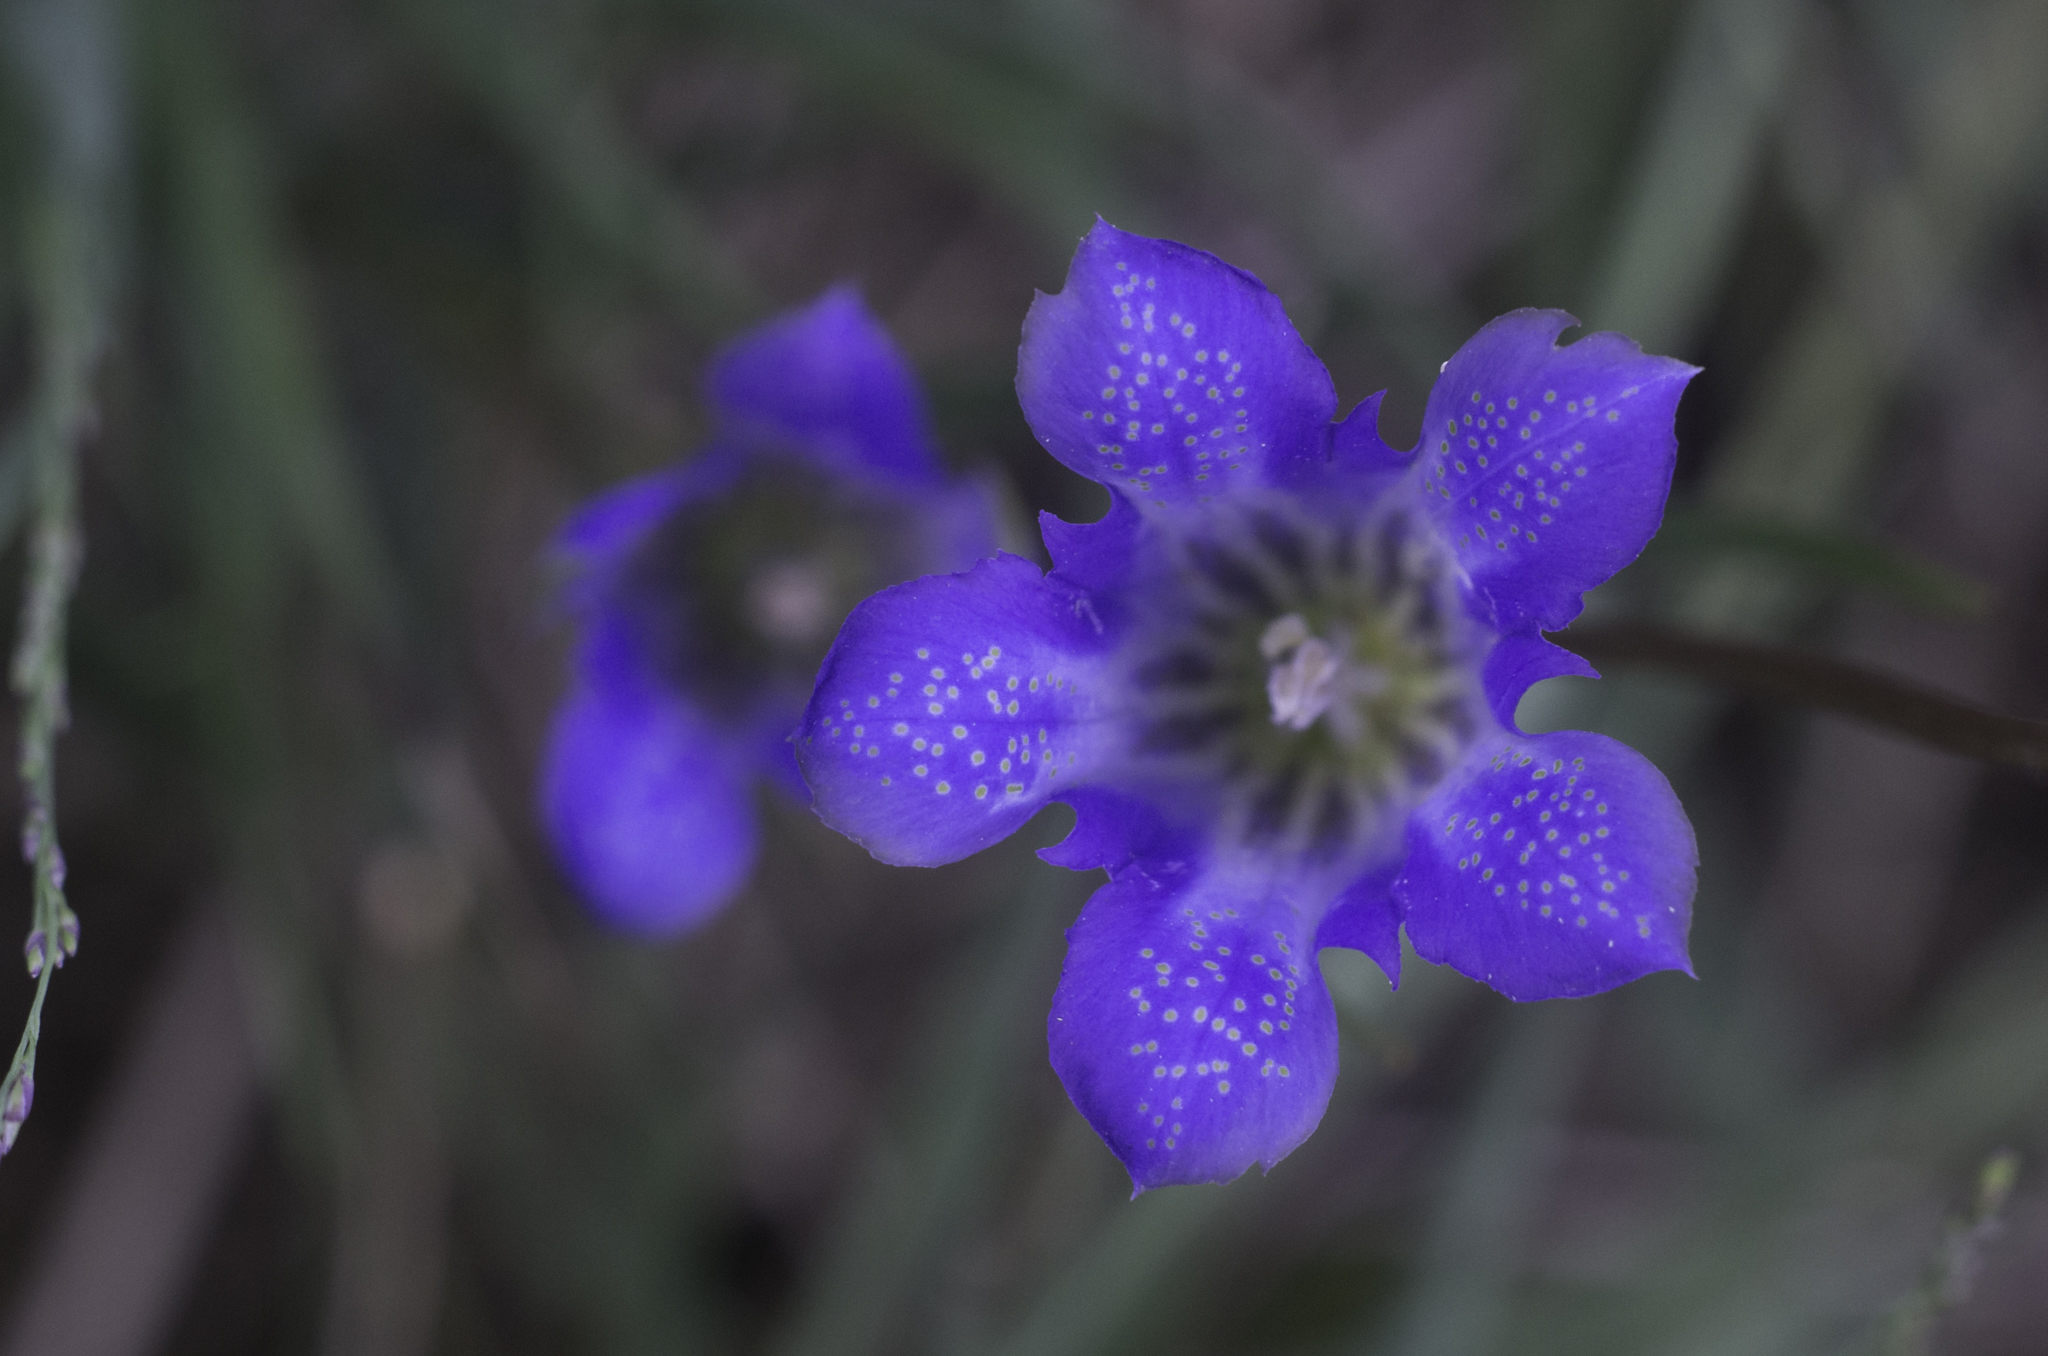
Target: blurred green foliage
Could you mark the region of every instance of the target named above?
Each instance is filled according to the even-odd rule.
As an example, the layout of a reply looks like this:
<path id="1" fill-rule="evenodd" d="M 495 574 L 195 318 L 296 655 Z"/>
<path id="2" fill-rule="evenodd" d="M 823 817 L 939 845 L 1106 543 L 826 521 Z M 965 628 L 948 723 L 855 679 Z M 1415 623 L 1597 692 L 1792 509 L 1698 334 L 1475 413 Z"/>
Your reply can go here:
<path id="1" fill-rule="evenodd" d="M 2012 710 L 2048 711 L 2048 173 L 2048 7 L 2035 0 L 1478 0 L 1229 4 L 1221 0 L 7 0 L 0 103 L 0 537 L 52 518 L 45 464 L 79 465 L 86 562 L 72 622 L 75 728 L 59 746 L 58 799 L 87 948 L 49 995 L 36 1113 L 0 1172 L 0 1251 L 25 1309 L 70 1211 L 145 991 L 186 918 L 229 917 L 266 1110 L 224 1193 L 196 1218 L 157 1344 L 176 1352 L 1688 1353 L 2007 1352 L 2039 1343 L 2048 1257 L 2048 842 L 2042 786 L 1658 676 L 1550 685 L 1524 712 L 1623 736 L 1666 768 L 1701 833 L 1698 970 L 1580 1003 L 1521 1008 L 1416 960 L 1399 994 L 1355 955 L 1324 957 L 1350 1047 L 1325 1126 L 1270 1177 L 1126 1200 L 1122 1173 L 1060 1096 L 1038 1036 L 1082 882 L 1008 847 L 942 872 L 887 871 L 783 804 L 760 878 L 706 933 L 659 948 L 602 935 L 552 872 L 529 807 L 537 752 L 562 671 L 541 562 L 550 531 L 584 494 L 686 452 L 702 427 L 695 373 L 721 336 L 852 277 L 919 359 L 950 455 L 1011 485 L 1017 503 L 1088 517 L 1100 500 L 1035 449 L 1010 396 L 1018 323 L 1095 215 L 1212 249 L 1269 281 L 1352 401 L 1385 385 L 1389 438 L 1408 443 L 1434 368 L 1486 315 L 1551 304 L 1707 366 L 1684 409 L 1671 538 L 1594 600 L 1593 611 L 1829 650 Z M 2018 1173 L 1945 1232 L 2001 1145 Z"/>

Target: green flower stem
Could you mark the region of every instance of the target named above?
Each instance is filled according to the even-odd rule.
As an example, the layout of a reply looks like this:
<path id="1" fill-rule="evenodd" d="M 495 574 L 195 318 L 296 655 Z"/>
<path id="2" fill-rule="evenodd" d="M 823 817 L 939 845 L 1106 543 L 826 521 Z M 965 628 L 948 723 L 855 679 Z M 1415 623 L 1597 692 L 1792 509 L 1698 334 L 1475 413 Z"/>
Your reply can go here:
<path id="1" fill-rule="evenodd" d="M 1840 660 L 1776 645 L 1703 636 L 1644 623 L 1602 625 L 1551 637 L 1598 667 L 1641 665 L 1671 670 L 1757 696 L 1794 703 L 1857 719 L 1957 755 L 2048 774 L 2048 722 L 1998 714 L 1924 687 Z"/>
<path id="2" fill-rule="evenodd" d="M 33 880 L 32 920 L 24 953 L 36 986 L 25 1026 L 0 1091 L 0 1155 L 10 1149 L 33 1104 L 35 1057 L 51 973 L 77 950 L 78 923 L 64 892 L 65 867 L 54 815 L 54 744 L 68 722 L 66 620 L 83 553 L 76 498 L 79 448 L 96 424 L 92 385 L 106 342 L 115 268 L 115 187 L 123 161 L 118 135 L 122 94 L 107 8 L 91 0 L 39 0 L 8 12 L 4 48 L 28 92 L 40 132 L 34 176 L 23 204 L 22 255 L 34 340 L 32 381 L 13 453 L 21 462 L 6 478 L 31 495 L 24 599 L 10 679 L 20 703 L 19 765 L 24 804 L 23 849 Z"/>
<path id="3" fill-rule="evenodd" d="M 1934 1324 L 1942 1313 L 1967 1301 L 1983 1262 L 1983 1252 L 2002 1229 L 2006 1209 L 2018 1180 L 2019 1158 L 2011 1149 L 1994 1152 L 1979 1169 L 1974 1205 L 1970 1215 L 1950 1221 L 1942 1243 L 1920 1285 L 1901 1300 L 1891 1313 L 1882 1348 L 1884 1356 L 1922 1356 L 1931 1349 Z"/>
<path id="4" fill-rule="evenodd" d="M 32 1104 L 34 1068 L 50 974 L 77 950 L 78 919 L 66 900 L 64 859 L 55 823 L 54 744 L 67 722 L 66 618 L 82 554 L 76 499 L 78 449 L 94 418 L 89 386 L 101 352 L 104 327 L 88 233 L 75 228 L 74 207 L 60 191 L 43 204 L 32 272 L 36 291 L 40 362 L 22 448 L 34 495 L 22 613 L 11 673 L 11 685 L 20 700 L 19 774 L 24 802 L 22 847 L 33 877 L 32 923 L 25 946 L 27 969 L 37 983 L 28 1016 L 0 1094 L 0 1154 L 10 1149 Z"/>

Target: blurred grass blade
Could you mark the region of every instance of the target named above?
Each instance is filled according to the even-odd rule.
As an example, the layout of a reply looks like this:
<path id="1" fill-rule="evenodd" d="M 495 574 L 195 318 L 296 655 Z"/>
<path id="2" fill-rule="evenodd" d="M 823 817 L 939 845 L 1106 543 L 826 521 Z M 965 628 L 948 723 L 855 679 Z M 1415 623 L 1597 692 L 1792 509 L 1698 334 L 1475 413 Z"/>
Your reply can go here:
<path id="1" fill-rule="evenodd" d="M 580 79 L 573 58 L 587 37 L 571 27 L 579 7 L 455 0 L 398 0 L 386 9 L 497 122 L 510 142 L 522 151 L 580 229 L 655 282 L 673 304 L 677 315 L 702 334 L 722 334 L 755 317 L 765 304 L 740 265 L 693 202 L 635 147 L 607 106 L 604 90 L 595 78 Z"/>
<path id="2" fill-rule="evenodd" d="M 1689 1231 L 1683 1254 L 1664 1259 L 1620 1316 L 1624 1324 L 1606 1334 L 1616 1349 L 1684 1356 L 1748 1356 L 1828 1350 L 1822 1338 L 1852 1330 L 1868 1334 L 1884 1303 L 1842 1292 L 1840 1241 L 1819 1250 L 1800 1225 L 1818 1205 L 1845 1192 L 1877 1163 L 1939 1174 L 1925 1186 L 1945 1195 L 1954 1176 L 1984 1163 L 1984 1145 L 2034 1135 L 2048 1103 L 2048 994 L 2038 980 L 2048 961 L 2048 931 L 2038 896 L 2020 921 L 1981 947 L 1981 958 L 1936 999 L 1931 1019 L 1898 1059 L 1793 1097 L 1752 1139 L 1727 1146 L 1702 1219 Z M 1560 1353 L 1602 1348 L 1596 1337 L 1585 1335 L 1542 1350 Z M 1648 1339 L 1645 1324 L 1665 1340 Z"/>
<path id="3" fill-rule="evenodd" d="M 1866 496 L 1889 412 L 1914 375 L 1913 360 L 1940 354 L 1934 279 L 1951 289 L 2020 204 L 2037 166 L 2048 83 L 2019 73 L 2048 63 L 2048 9 L 2030 0 L 1979 9 L 1931 8 L 1908 135 L 1915 154 L 1903 173 L 1862 182 L 1844 200 L 1826 238 L 1826 281 L 1797 303 L 1706 473 L 1701 497 L 1717 509 L 1790 522 L 1838 522 Z M 1811 587 L 1752 561 L 1728 560 L 1689 578 L 1666 609 L 1688 625 L 1758 636 L 1783 633 L 1815 600 Z M 1706 698 L 1615 691 L 1597 697 L 1602 712 L 1576 714 L 1666 765 L 1682 762 L 1702 736 L 1714 703 Z M 1919 210 L 1930 203 L 1939 214 L 1940 230 L 1928 230 Z"/>
<path id="4" fill-rule="evenodd" d="M 203 394 L 208 457 L 231 487 L 226 499 L 197 505 L 222 536 L 209 550 L 240 540 L 251 547 L 249 556 L 230 567 L 237 586 L 274 599 L 293 582 L 276 562 L 297 560 L 312 567 L 319 583 L 372 636 L 387 631 L 397 612 L 398 591 L 356 467 L 349 456 L 324 368 L 319 335 L 282 230 L 284 216 L 257 126 L 239 95 L 230 46 L 221 40 L 209 5 L 181 6 L 154 15 L 152 71 L 166 107 L 172 218 L 187 341 L 194 355 L 194 387 Z"/>
<path id="5" fill-rule="evenodd" d="M 1643 664 L 1685 674 L 1757 696 L 1786 701 L 1861 720 L 1950 753 L 2036 772 L 2048 772 L 2048 722 L 1991 713 L 1946 695 L 1839 660 L 1783 647 L 1692 634 L 1646 624 L 1613 624 L 1560 633 L 1552 638 L 1598 666 Z"/>
<path id="6" fill-rule="evenodd" d="M 1984 586 L 1967 576 L 1876 539 L 1820 526 L 1707 508 L 1670 511 L 1645 558 L 1655 564 L 1674 565 L 1673 557 L 1685 557 L 1688 569 L 1720 556 L 1746 556 L 1880 596 L 1931 615 L 1961 618 L 1982 617 L 1990 602 Z"/>
<path id="7" fill-rule="evenodd" d="M 33 449 L 37 419 L 32 408 L 0 438 L 0 551 L 10 547 L 28 512 L 34 457 Z"/>
<path id="8" fill-rule="evenodd" d="M 1793 517 L 1837 513 L 1862 476 L 1869 447 L 1916 360 L 1945 352 L 1943 302 L 1978 255 L 2019 209 L 2038 178 L 2048 111 L 2048 83 L 2037 78 L 2048 55 L 2048 9 L 2030 0 L 1950 13 L 1953 25 L 1915 92 L 1910 173 L 1874 182 L 1844 203 L 1826 244 L 1831 279 L 1789 328 L 1785 353 L 1765 369 L 1774 373 L 1713 474 L 1710 496 L 1717 502 Z"/>
<path id="9" fill-rule="evenodd" d="M 111 13 L 100 4 L 45 0 L 7 14 L 7 45 L 35 99 L 42 135 L 37 181 L 29 198 L 24 260 L 34 328 L 34 374 L 17 459 L 31 499 L 29 557 L 10 681 L 21 703 L 18 767 L 23 799 L 22 849 L 33 872 L 32 922 L 25 948 L 28 969 L 36 984 L 25 1026 L 0 1091 L 0 1155 L 10 1149 L 32 1105 L 42 1013 L 52 974 L 76 949 L 79 923 L 64 894 L 66 870 L 56 822 L 54 745 L 68 721 L 67 621 L 83 550 L 77 502 L 79 446 L 96 424 L 92 385 L 107 343 L 116 272 L 115 200 L 125 161 L 120 138 L 124 102 Z"/>
<path id="10" fill-rule="evenodd" d="M 166 451 L 161 487 L 190 584 L 181 626 L 198 770 L 224 843 L 225 891 L 250 942 L 247 961 L 270 1018 L 282 1127 L 296 1167 L 326 1191 L 349 1179 L 364 1142 L 363 1113 L 349 1085 L 347 1057 L 329 991 L 336 919 L 319 905 L 332 868 L 315 863 L 308 839 L 333 821 L 332 798 L 313 811 L 305 786 L 335 771 L 306 757 L 308 738 L 342 735 L 341 702 L 318 700 L 349 680 L 342 666 L 321 670 L 321 684 L 307 683 L 290 641 L 317 629 L 324 639 L 387 639 L 396 629 L 397 590 L 338 428 L 313 326 L 280 227 L 281 214 L 255 122 L 235 82 L 221 13 L 210 4 L 145 3 L 130 7 L 145 105 L 141 120 L 161 173 L 164 290 L 179 356 L 158 437 Z M 338 742 L 358 751 L 369 743 L 349 729 Z M 328 664 L 347 647 L 330 644 L 321 659 Z"/>
<path id="11" fill-rule="evenodd" d="M 1053 241 L 1077 239 L 1097 213 L 1127 217 L 1137 206 L 1114 162 L 1117 145 L 1127 128 L 1083 88 L 1055 75 L 992 59 L 930 23 L 920 24 L 876 6 L 827 6 L 796 0 L 753 0 L 725 8 L 736 35 L 754 45 L 799 59 L 815 88 L 829 92 L 869 119 L 894 128 L 980 182 L 1023 220 L 1032 221 Z"/>
<path id="12" fill-rule="evenodd" d="M 996 1356 L 1076 1356 L 1120 1350 L 1117 1341 L 1138 1318 L 1163 1282 L 1193 1256 L 1213 1254 L 1225 1216 L 1234 1208 L 1244 1209 L 1241 1197 L 1248 1183 L 1231 1186 L 1176 1187 L 1152 1192 L 1118 1207 L 1097 1235 L 1038 1298 L 1015 1332 L 996 1347 Z"/>
<path id="13" fill-rule="evenodd" d="M 1789 80 L 1802 7 L 1773 0 L 1698 0 L 1692 6 L 1646 142 L 1625 182 L 1631 185 L 1588 307 L 1588 323 L 1626 332 L 1652 351 L 1670 351 L 1690 343 L 1731 259 L 1738 229 Z"/>
<path id="14" fill-rule="evenodd" d="M 1536 1212 L 1544 1202 L 1559 1141 L 1559 1120 L 1569 1104 L 1591 1046 L 1598 1006 L 1563 1001 L 1512 1009 L 1513 1030 L 1502 1047 L 1454 1157 L 1420 1253 L 1411 1290 L 1387 1340 L 1369 1348 L 1396 1356 L 1459 1356 L 1498 1349 L 1509 1330 L 1509 1299 L 1525 1254 Z"/>
<path id="15" fill-rule="evenodd" d="M 999 1176 L 995 1168 L 1012 1128 L 1005 1113 L 1026 1050 L 1038 1051 L 1044 1010 L 1058 969 L 1058 946 L 1087 881 L 1032 862 L 1023 868 L 1024 886 L 1005 911 L 1009 918 L 948 988 L 938 1011 L 945 1014 L 972 1013 L 968 1021 L 945 1017 L 924 1024 L 939 1037 L 921 1061 L 902 1139 L 879 1142 L 793 1332 L 778 1348 L 791 1356 L 843 1356 L 899 1351 L 911 1304 L 943 1264 L 944 1250 L 986 1200 Z"/>

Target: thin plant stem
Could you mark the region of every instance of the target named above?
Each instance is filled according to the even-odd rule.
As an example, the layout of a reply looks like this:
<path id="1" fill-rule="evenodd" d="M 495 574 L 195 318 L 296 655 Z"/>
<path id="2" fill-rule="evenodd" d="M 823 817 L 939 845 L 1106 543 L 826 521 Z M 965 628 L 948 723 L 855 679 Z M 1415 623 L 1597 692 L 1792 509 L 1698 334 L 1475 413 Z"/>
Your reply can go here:
<path id="1" fill-rule="evenodd" d="M 1637 665 L 1662 668 L 1755 695 L 1790 702 L 1857 719 L 1953 754 L 2048 774 L 2048 721 L 1997 714 L 1928 688 L 1842 660 L 1775 645 L 1692 634 L 1647 623 L 1601 625 L 1559 634 L 1552 639 L 1599 667 Z"/>
<path id="2" fill-rule="evenodd" d="M 40 374 L 30 439 L 21 454 L 30 457 L 35 500 L 20 624 L 10 682 L 20 702 L 19 774 L 24 802 L 22 849 L 32 873 L 32 922 L 25 945 L 26 964 L 36 986 L 25 1026 L 0 1093 L 0 1155 L 10 1149 L 33 1102 L 35 1061 L 51 974 L 76 952 L 79 924 L 64 892 L 66 865 L 56 827 L 53 746 L 68 722 L 66 620 L 83 552 L 76 503 L 77 449 L 93 418 L 88 386 L 99 348 L 94 321 L 59 300 L 45 309 L 44 371 Z M 65 292 L 65 281 L 52 279 L 54 292 Z"/>
<path id="3" fill-rule="evenodd" d="M 77 948 L 79 923 L 65 896 L 66 866 L 56 826 L 54 746 L 69 717 L 66 649 L 68 613 L 83 553 L 77 502 L 79 448 L 97 424 L 92 385 L 106 342 L 113 270 L 113 185 L 120 160 L 118 139 L 104 130 L 119 125 L 117 63 L 111 58 L 110 14 L 98 4 L 42 3 L 10 14 L 9 49 L 35 90 L 44 121 L 40 173 L 26 201 L 22 242 L 35 345 L 33 379 L 15 455 L 25 459 L 19 477 L 31 496 L 23 603 L 10 678 L 21 707 L 18 772 L 23 794 L 22 850 L 32 875 L 32 919 L 24 950 L 28 972 L 37 982 L 24 1028 L 0 1091 L 0 1155 L 10 1150 L 33 1104 L 35 1063 L 51 975 Z"/>
<path id="4" fill-rule="evenodd" d="M 1983 1253 L 2004 1227 L 2006 1209 L 2018 1180 L 2019 1156 L 2009 1148 L 1994 1152 L 1979 1169 L 1973 1208 L 1967 1216 L 1952 1219 L 1920 1285 L 1893 1307 L 1881 1346 L 1882 1356 L 1920 1356 L 1930 1350 L 1934 1326 L 1940 1315 L 1968 1300 L 1983 1266 Z"/>

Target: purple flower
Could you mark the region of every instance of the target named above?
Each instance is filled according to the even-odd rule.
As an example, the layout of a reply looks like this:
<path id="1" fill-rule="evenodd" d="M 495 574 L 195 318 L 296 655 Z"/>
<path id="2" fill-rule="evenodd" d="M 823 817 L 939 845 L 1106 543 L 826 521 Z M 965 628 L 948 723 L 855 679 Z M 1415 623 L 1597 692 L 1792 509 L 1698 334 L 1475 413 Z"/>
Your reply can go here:
<path id="1" fill-rule="evenodd" d="M 909 367 L 852 289 L 840 288 L 737 339 L 715 358 L 707 384 L 719 427 L 712 445 L 686 463 L 601 493 L 568 524 L 556 545 L 573 572 L 566 600 L 580 631 L 571 689 L 557 714 L 543 775 L 542 808 L 560 863 L 601 918 L 630 932 L 670 935 L 702 923 L 746 882 L 759 846 L 752 786 L 764 776 L 803 796 L 788 743 L 831 633 L 852 603 L 880 586 L 933 569 L 959 568 L 993 547 L 993 520 L 984 494 L 943 474 Z"/>
<path id="2" fill-rule="evenodd" d="M 1025 323 L 1017 390 L 1034 433 L 1056 459 L 1112 490 L 1111 512 L 1093 525 L 1041 518 L 1052 573 L 1008 554 L 885 590 L 853 611 L 826 661 L 797 742 L 820 816 L 889 863 L 937 865 L 995 843 L 1052 799 L 1074 806 L 1078 823 L 1047 860 L 1110 873 L 1074 924 L 1049 1023 L 1052 1062 L 1075 1104 L 1128 1168 L 1136 1188 L 1227 1179 L 1288 1154 L 1319 1121 L 1335 1080 L 1336 1021 L 1313 955 L 1327 944 L 1363 949 L 1397 980 L 1402 926 L 1420 953 L 1521 1000 L 1593 994 L 1658 969 L 1683 969 L 1697 858 L 1690 826 L 1662 775 L 1628 747 L 1591 733 L 1522 734 L 1512 720 L 1518 699 L 1539 678 L 1592 671 L 1539 635 L 1576 617 L 1582 593 L 1635 556 L 1658 527 L 1675 457 L 1674 406 L 1695 369 L 1607 333 L 1555 346 L 1571 316 L 1527 309 L 1494 320 L 1449 360 L 1429 399 L 1419 453 L 1398 454 L 1377 436 L 1377 395 L 1338 422 L 1332 381 L 1259 280 L 1200 251 L 1098 225 L 1081 244 L 1061 294 L 1038 297 Z"/>

